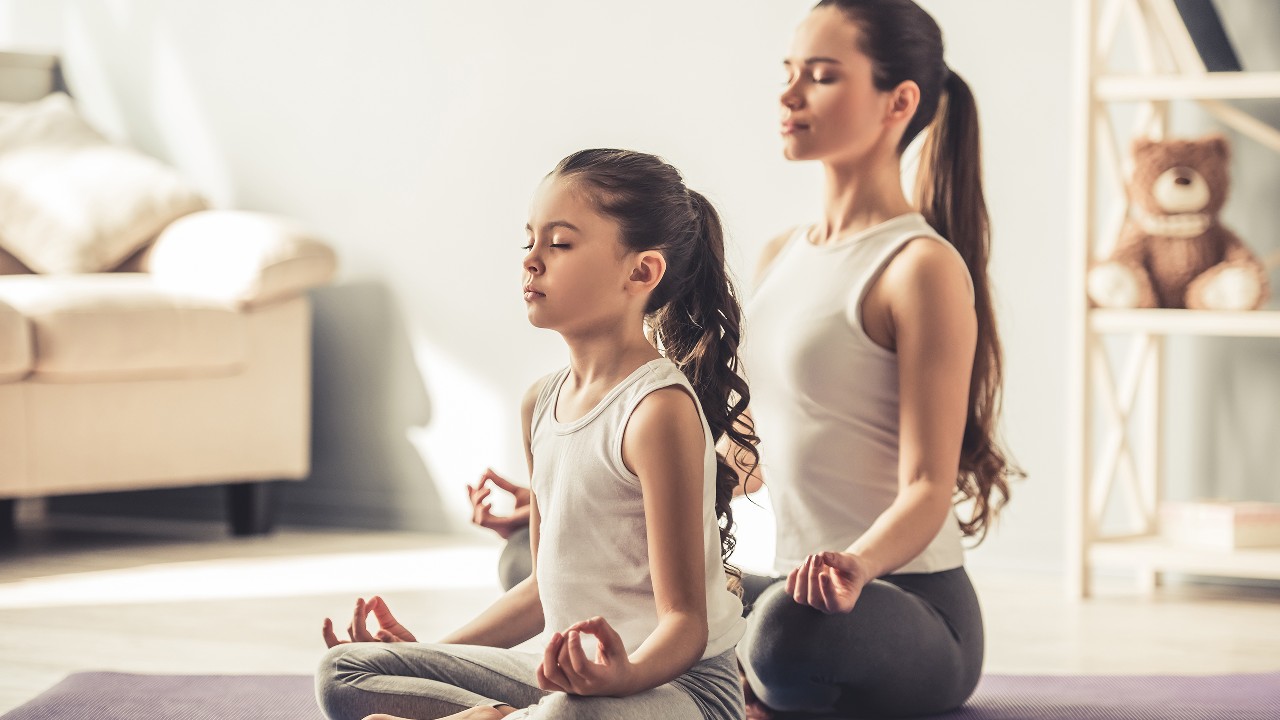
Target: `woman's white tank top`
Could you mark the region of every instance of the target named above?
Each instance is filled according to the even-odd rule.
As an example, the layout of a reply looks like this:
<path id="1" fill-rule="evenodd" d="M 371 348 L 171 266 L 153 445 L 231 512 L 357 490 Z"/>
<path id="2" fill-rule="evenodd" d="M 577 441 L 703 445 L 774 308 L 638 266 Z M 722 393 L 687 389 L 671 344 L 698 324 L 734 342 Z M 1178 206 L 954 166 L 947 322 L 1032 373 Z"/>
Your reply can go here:
<path id="1" fill-rule="evenodd" d="M 615 387 L 586 415 L 568 424 L 555 419 L 556 399 L 570 371 L 566 367 L 545 383 L 533 410 L 531 433 L 533 468 L 531 482 L 540 517 L 536 573 L 548 634 L 598 615 L 604 617 L 622 638 L 630 654 L 657 628 L 658 617 L 649 567 L 647 529 L 640 479 L 622 462 L 623 433 L 637 405 L 652 391 L 671 386 L 684 387 L 698 406 L 693 388 L 673 362 L 661 357 L 643 365 Z M 716 455 L 710 431 L 699 405 L 706 448 L 701 475 L 687 480 L 701 483 L 703 543 L 709 634 L 703 659 L 718 656 L 737 644 L 745 629 L 740 599 L 729 590 L 720 552 L 720 538 L 715 509 Z"/>
<path id="2" fill-rule="evenodd" d="M 918 213 L 909 213 L 825 245 L 815 245 L 807 239 L 807 228 L 798 229 L 775 259 L 747 307 L 742 355 L 751 391 L 751 408 L 759 437 L 763 472 L 776 517 L 775 571 L 784 575 L 802 563 L 807 555 L 822 551 L 845 551 L 890 505 L 898 493 L 899 397 L 897 356 L 868 337 L 861 323 L 861 306 L 868 288 L 909 240 L 931 237 L 955 251 Z M 938 572 L 963 565 L 962 535 L 954 513 L 949 513 L 941 529 L 925 550 L 895 573 Z"/>

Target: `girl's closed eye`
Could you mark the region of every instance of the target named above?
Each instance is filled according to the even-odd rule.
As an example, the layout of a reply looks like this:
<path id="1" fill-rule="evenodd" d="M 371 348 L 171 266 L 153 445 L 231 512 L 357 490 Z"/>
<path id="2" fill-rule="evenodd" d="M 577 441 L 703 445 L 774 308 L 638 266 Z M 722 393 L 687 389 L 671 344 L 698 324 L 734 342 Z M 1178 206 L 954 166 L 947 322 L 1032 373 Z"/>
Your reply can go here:
<path id="1" fill-rule="evenodd" d="M 571 245 L 567 243 L 553 243 L 549 246 L 556 249 L 568 249 Z M 534 243 L 528 242 L 520 247 L 527 252 L 532 249 Z"/>

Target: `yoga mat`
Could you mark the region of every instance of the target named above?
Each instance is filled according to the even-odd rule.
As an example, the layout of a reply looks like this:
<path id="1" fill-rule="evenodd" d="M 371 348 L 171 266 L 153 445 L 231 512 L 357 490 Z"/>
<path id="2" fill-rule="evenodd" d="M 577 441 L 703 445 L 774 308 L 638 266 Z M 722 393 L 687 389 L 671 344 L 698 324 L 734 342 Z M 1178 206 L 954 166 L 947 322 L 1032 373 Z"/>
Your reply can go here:
<path id="1" fill-rule="evenodd" d="M 985 676 L 973 698 L 962 709 L 933 717 L 954 720 L 1123 720 L 1280 719 L 1280 673 L 1204 676 Z M 90 672 L 71 675 L 28 703 L 2 716 L 0 720 L 232 720 L 324 720 L 314 698 L 312 677 L 300 676 L 193 675 L 189 676 Z"/>

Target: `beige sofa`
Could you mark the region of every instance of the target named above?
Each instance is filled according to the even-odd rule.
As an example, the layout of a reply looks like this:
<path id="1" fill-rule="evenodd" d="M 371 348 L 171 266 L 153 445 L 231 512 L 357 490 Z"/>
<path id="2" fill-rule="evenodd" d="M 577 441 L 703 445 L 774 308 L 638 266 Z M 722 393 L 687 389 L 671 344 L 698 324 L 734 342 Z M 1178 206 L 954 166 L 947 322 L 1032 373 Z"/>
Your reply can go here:
<path id="1" fill-rule="evenodd" d="M 185 215 L 166 227 L 125 264 L 111 272 L 79 274 L 33 274 L 12 255 L 0 249 L 0 530 L 11 531 L 16 498 L 209 484 L 228 484 L 232 530 L 239 535 L 267 532 L 271 524 L 269 481 L 304 479 L 309 472 L 311 307 L 306 290 L 331 281 L 336 264 L 332 250 L 288 221 L 259 213 L 210 210 Z M 24 101 L 58 86 L 57 64 L 6 54 L 0 58 L 0 101 Z"/>

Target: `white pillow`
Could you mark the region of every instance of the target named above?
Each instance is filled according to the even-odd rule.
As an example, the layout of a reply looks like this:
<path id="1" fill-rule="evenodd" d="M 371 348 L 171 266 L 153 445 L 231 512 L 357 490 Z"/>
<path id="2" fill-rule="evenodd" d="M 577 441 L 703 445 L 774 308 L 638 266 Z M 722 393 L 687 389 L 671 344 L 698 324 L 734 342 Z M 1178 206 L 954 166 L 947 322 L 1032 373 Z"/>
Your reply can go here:
<path id="1" fill-rule="evenodd" d="M 79 116 L 69 96 L 56 92 L 37 102 L 6 106 L 0 114 L 0 245 L 37 273 L 94 273 L 113 269 L 178 217 L 207 208 L 207 203 L 170 168 L 131 148 L 109 142 Z"/>

